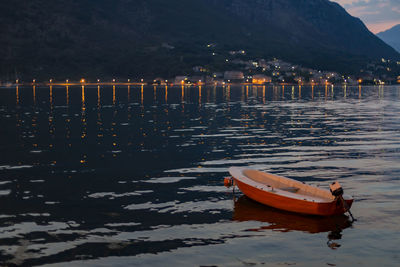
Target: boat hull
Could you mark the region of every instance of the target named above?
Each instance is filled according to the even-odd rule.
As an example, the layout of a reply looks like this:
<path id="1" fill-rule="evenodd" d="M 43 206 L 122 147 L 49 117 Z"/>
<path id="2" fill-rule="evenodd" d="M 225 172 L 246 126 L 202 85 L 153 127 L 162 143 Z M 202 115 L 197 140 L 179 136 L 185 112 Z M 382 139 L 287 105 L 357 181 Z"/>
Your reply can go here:
<path id="1" fill-rule="evenodd" d="M 335 199 L 324 201 L 326 202 L 310 201 L 305 199 L 293 198 L 277 193 L 273 191 L 268 191 L 253 185 L 246 183 L 246 179 L 244 179 L 238 176 L 238 177 L 233 176 L 234 184 L 248 197 L 258 202 L 268 206 L 287 211 L 299 213 L 304 214 L 324 216 L 329 216 L 343 214 L 347 211 L 343 206 L 342 201 Z M 349 209 L 353 202 L 353 198 L 345 199 L 347 205 Z M 242 172 L 240 176 L 244 175 Z M 291 179 L 285 178 L 289 180 Z"/>

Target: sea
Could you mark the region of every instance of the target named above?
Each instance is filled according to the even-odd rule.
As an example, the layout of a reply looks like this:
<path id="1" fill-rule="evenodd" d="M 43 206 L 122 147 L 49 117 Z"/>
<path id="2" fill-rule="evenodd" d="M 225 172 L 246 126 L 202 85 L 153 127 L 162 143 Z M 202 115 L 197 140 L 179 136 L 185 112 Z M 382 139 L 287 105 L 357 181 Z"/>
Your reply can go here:
<path id="1" fill-rule="evenodd" d="M 138 85 L 64 86 L 16 86 L 0 88 L 0 266 L 399 266 L 400 258 L 400 86 L 273 86 L 233 85 L 222 86 L 142 86 Z M 233 166 L 246 167 L 281 175 L 323 188 L 335 181 L 340 182 L 345 192 L 355 198 L 351 211 L 356 220 L 352 221 L 347 215 L 330 217 L 305 216 L 264 206 L 249 199 L 236 188 L 224 188 L 223 178 L 229 176 L 228 168 Z"/>

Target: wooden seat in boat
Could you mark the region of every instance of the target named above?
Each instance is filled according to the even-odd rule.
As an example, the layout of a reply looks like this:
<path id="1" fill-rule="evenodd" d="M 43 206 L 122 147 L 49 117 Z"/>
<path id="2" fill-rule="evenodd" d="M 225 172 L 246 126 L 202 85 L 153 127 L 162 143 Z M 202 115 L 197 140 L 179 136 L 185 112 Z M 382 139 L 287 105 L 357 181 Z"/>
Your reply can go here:
<path id="1" fill-rule="evenodd" d="M 282 187 L 278 189 L 286 191 L 289 191 L 287 192 L 297 193 L 300 189 L 296 187 Z"/>

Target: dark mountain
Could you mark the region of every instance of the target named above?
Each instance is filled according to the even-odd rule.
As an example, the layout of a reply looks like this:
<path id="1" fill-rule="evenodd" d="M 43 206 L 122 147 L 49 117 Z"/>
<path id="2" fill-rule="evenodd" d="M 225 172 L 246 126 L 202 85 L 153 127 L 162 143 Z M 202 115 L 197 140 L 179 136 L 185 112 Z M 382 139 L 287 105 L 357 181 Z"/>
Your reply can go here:
<path id="1" fill-rule="evenodd" d="M 39 0 L 0 1 L 0 77 L 7 78 L 21 77 L 27 79 L 33 77 L 78 78 L 83 77 L 153 77 L 157 75 L 168 77 L 190 71 L 194 65 L 202 65 L 214 70 L 220 70 L 229 67 L 225 61 L 229 50 L 244 50 L 248 53 L 244 58 L 267 58 L 275 57 L 310 67 L 340 71 L 357 71 L 365 62 L 383 57 L 397 59 L 400 55 L 369 31 L 359 19 L 352 17 L 338 4 L 325 0 L 115 0 L 55 0 L 51 1 Z"/>
<path id="2" fill-rule="evenodd" d="M 385 42 L 391 46 L 399 52 L 400 52 L 400 24 L 397 25 L 385 31 L 378 33 L 377 36 Z"/>

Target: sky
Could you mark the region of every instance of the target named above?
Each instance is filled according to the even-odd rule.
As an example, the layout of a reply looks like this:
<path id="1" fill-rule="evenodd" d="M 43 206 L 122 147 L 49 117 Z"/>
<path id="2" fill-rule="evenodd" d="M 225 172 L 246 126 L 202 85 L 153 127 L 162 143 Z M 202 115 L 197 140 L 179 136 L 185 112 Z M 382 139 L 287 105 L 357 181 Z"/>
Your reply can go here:
<path id="1" fill-rule="evenodd" d="M 400 0 L 331 0 L 337 2 L 343 6 L 350 14 L 356 17 L 359 17 L 373 33 L 377 33 L 388 29 L 400 23 Z"/>

